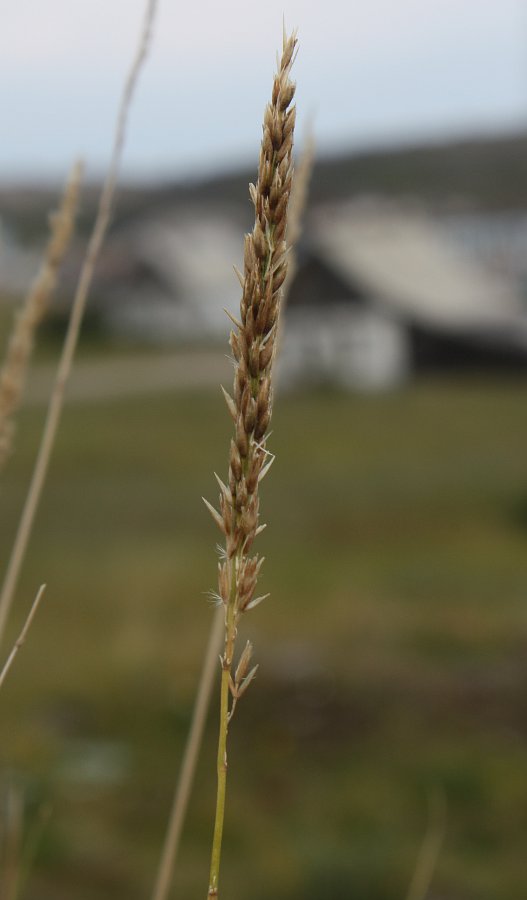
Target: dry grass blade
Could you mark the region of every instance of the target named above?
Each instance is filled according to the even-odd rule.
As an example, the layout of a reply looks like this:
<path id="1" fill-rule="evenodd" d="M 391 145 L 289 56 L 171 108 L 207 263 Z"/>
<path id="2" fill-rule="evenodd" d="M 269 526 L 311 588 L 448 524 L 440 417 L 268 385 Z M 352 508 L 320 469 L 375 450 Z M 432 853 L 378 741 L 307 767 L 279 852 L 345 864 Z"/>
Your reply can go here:
<path id="1" fill-rule="evenodd" d="M 41 600 L 46 587 L 46 585 L 42 585 L 37 593 L 36 597 L 20 634 L 14 645 L 0 674 L 0 688 L 2 687 L 6 677 L 18 651 L 24 642 Z"/>
<path id="2" fill-rule="evenodd" d="M 126 130 L 129 108 L 139 74 L 150 44 L 153 24 L 158 0 L 148 0 L 138 47 L 125 83 L 118 113 L 112 155 L 100 198 L 96 219 L 82 267 L 74 298 L 65 339 L 50 402 L 35 466 L 0 596 L 0 643 L 3 636 L 6 622 L 46 476 L 50 458 L 62 410 L 65 389 L 70 373 L 94 270 L 109 224 Z"/>
<path id="3" fill-rule="evenodd" d="M 261 528 L 259 524 L 259 485 L 269 460 L 266 444 L 272 409 L 272 368 L 276 350 L 276 341 L 282 288 L 287 272 L 287 211 L 293 176 L 292 154 L 295 119 L 295 108 L 292 103 L 296 87 L 290 78 L 297 43 L 295 34 L 288 38 L 284 35 L 283 50 L 273 85 L 271 101 L 265 111 L 257 184 L 249 187 L 255 210 L 255 223 L 252 233 L 245 237 L 243 282 L 239 321 L 229 338 L 235 365 L 233 396 L 225 398 L 235 425 L 230 450 L 228 484 L 220 483 L 219 512 L 207 504 L 225 539 L 225 551 L 219 566 L 218 594 L 224 607 L 225 633 L 221 665 L 220 724 L 217 761 L 217 799 L 208 893 L 208 899 L 217 898 L 225 806 L 227 763 L 227 731 L 236 703 L 254 676 L 255 669 L 247 674 L 252 648 L 246 647 L 239 667 L 233 672 L 236 633 L 240 616 L 255 605 L 253 598 L 263 559 L 250 555 L 251 547 Z"/>
<path id="4" fill-rule="evenodd" d="M 73 167 L 65 188 L 59 210 L 50 217 L 50 236 L 44 255 L 42 265 L 21 309 L 17 314 L 9 341 L 5 360 L 0 376 L 0 469 L 2 469 L 11 451 L 14 428 L 13 416 L 20 402 L 24 386 L 29 359 L 33 348 L 35 332 L 48 308 L 51 297 L 56 287 L 60 268 L 71 239 L 78 207 L 79 191 L 82 174 L 82 164 L 78 161 Z"/>
<path id="5" fill-rule="evenodd" d="M 304 149 L 296 166 L 289 208 L 288 223 L 288 243 L 289 251 L 287 275 L 283 286 L 282 299 L 282 313 L 278 324 L 277 347 L 279 353 L 282 348 L 284 321 L 283 312 L 286 305 L 290 289 L 297 270 L 297 254 L 296 250 L 302 231 L 310 184 L 314 164 L 315 152 L 315 143 L 311 126 L 306 130 Z"/>

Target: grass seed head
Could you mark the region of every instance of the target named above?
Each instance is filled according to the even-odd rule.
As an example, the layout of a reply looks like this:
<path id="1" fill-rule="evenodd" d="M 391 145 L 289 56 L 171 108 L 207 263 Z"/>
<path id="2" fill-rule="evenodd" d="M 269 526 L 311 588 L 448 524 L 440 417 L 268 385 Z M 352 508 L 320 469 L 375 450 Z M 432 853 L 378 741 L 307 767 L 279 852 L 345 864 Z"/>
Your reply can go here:
<path id="1" fill-rule="evenodd" d="M 47 310 L 58 280 L 59 270 L 71 240 L 77 213 L 82 172 L 82 166 L 79 161 L 73 168 L 65 188 L 59 210 L 50 215 L 50 235 L 40 270 L 15 321 L 4 364 L 0 374 L 0 469 L 4 464 L 11 451 L 15 428 L 13 416 L 20 402 L 24 387 L 27 370 L 34 343 L 35 332 Z"/>
<path id="2" fill-rule="evenodd" d="M 243 273 L 237 273 L 242 292 L 239 320 L 229 314 L 233 327 L 229 339 L 235 370 L 232 396 L 223 390 L 228 410 L 234 423 L 234 435 L 230 448 L 228 487 L 220 481 L 220 513 L 207 503 L 212 516 L 225 535 L 227 563 L 220 568 L 219 593 L 225 604 L 230 592 L 226 572 L 230 561 L 236 561 L 236 616 L 261 601 L 253 598 L 261 562 L 248 557 L 249 549 L 262 528 L 259 523 L 259 482 L 270 466 L 266 444 L 272 412 L 272 369 L 275 356 L 282 285 L 287 275 L 287 212 L 293 177 L 292 157 L 295 110 L 292 104 L 296 88 L 290 77 L 297 42 L 294 34 L 284 38 L 282 54 L 273 83 L 272 98 L 265 110 L 257 181 L 248 187 L 255 214 L 253 230 L 245 236 Z"/>

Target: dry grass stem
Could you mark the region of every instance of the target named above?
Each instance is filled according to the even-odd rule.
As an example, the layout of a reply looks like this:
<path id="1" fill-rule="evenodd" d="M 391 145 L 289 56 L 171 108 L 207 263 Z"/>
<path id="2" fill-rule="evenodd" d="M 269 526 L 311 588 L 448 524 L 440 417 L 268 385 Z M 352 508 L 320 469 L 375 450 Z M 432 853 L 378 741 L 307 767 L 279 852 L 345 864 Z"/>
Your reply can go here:
<path id="1" fill-rule="evenodd" d="M 295 108 L 292 104 L 296 85 L 289 79 L 297 42 L 294 34 L 288 38 L 284 35 L 282 54 L 274 81 L 271 100 L 265 112 L 257 185 L 250 185 L 250 194 L 255 210 L 254 229 L 245 239 L 240 318 L 230 336 L 235 371 L 233 395 L 223 394 L 234 424 L 234 436 L 231 441 L 227 484 L 217 479 L 220 486 L 219 512 L 205 501 L 226 542 L 219 565 L 218 602 L 223 606 L 225 626 L 224 648 L 221 660 L 221 694 L 217 768 L 218 783 L 208 898 L 217 898 L 225 805 L 227 762 L 227 731 L 235 706 L 254 678 L 256 667 L 250 668 L 252 649 L 249 643 L 234 670 L 235 638 L 240 617 L 264 599 L 254 595 L 263 559 L 250 553 L 253 542 L 264 526 L 259 524 L 259 485 L 274 459 L 265 446 L 272 412 L 272 367 L 275 355 L 281 291 L 287 272 L 287 211 L 293 176 L 292 156 Z"/>
<path id="2" fill-rule="evenodd" d="M 59 210 L 50 217 L 50 235 L 40 270 L 28 294 L 22 307 L 16 316 L 12 333 L 9 341 L 5 360 L 0 376 L 0 471 L 11 453 L 14 430 L 13 416 L 20 402 L 24 386 L 29 359 L 33 348 L 35 332 L 47 310 L 58 279 L 59 270 L 70 242 L 74 227 L 78 206 L 79 192 L 82 173 L 82 164 L 78 161 L 73 168 L 65 188 Z"/>
<path id="3" fill-rule="evenodd" d="M 304 149 L 296 165 L 289 207 L 288 220 L 288 250 L 289 248 L 287 275 L 283 287 L 281 305 L 282 313 L 278 322 L 277 352 L 281 352 L 283 339 L 284 323 L 283 313 L 297 269 L 297 245 L 301 235 L 309 191 L 309 187 L 313 169 L 315 154 L 315 143 L 312 128 L 308 127 L 305 138 Z"/>
<path id="4" fill-rule="evenodd" d="M 45 479 L 63 405 L 65 388 L 70 374 L 95 265 L 109 225 L 126 131 L 129 109 L 140 70 L 148 52 L 158 0 L 148 0 L 138 46 L 123 90 L 118 112 L 111 160 L 100 197 L 96 219 L 81 270 L 72 306 L 65 339 L 50 402 L 35 466 L 5 577 L 0 596 L 0 643 L 3 636 L 6 623 Z"/>
<path id="5" fill-rule="evenodd" d="M 430 794 L 428 808 L 428 825 L 421 845 L 413 875 L 407 895 L 406 900 L 426 900 L 435 871 L 445 836 L 446 828 L 446 799 L 443 791 L 438 789 Z"/>
<path id="6" fill-rule="evenodd" d="M 0 674 L 0 688 L 2 687 L 8 672 L 20 648 L 25 641 L 38 607 L 42 598 L 46 585 L 42 585 L 37 593 L 36 597 L 20 634 L 14 645 Z"/>
<path id="7" fill-rule="evenodd" d="M 167 900 L 180 842 L 181 834 L 194 779 L 196 766 L 203 737 L 217 665 L 224 629 L 223 615 L 217 610 L 214 617 L 205 654 L 189 732 L 187 738 L 179 777 L 171 810 L 155 886 L 151 900 Z"/>
<path id="8" fill-rule="evenodd" d="M 288 245 L 290 249 L 287 274 L 284 286 L 282 300 L 282 311 L 285 304 L 289 290 L 295 275 L 297 266 L 296 248 L 302 232 L 305 213 L 314 163 L 315 153 L 315 142 L 311 126 L 306 131 L 304 147 L 298 161 L 295 166 L 295 173 L 289 208 L 288 221 Z"/>

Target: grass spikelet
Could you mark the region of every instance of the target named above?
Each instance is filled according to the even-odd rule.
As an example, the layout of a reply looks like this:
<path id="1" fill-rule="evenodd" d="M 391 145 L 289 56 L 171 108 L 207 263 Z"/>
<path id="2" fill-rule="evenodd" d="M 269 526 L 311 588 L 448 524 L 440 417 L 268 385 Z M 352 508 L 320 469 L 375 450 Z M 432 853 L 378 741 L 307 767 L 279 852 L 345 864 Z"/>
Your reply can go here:
<path id="1" fill-rule="evenodd" d="M 66 184 L 59 210 L 50 216 L 50 235 L 40 270 L 29 292 L 21 309 L 16 316 L 12 333 L 8 345 L 6 357 L 0 376 L 0 470 L 4 465 L 11 452 L 14 432 L 14 414 L 21 401 L 29 360 L 33 349 L 35 332 L 47 310 L 58 280 L 59 271 L 71 239 L 77 214 L 82 167 L 78 161 L 73 168 Z"/>
<path id="2" fill-rule="evenodd" d="M 225 398 L 234 423 L 229 462 L 228 489 L 222 483 L 219 505 L 225 538 L 225 558 L 219 565 L 219 593 L 224 605 L 225 639 L 222 661 L 220 728 L 217 761 L 218 779 L 217 800 L 208 895 L 209 900 L 217 897 L 225 805 L 227 762 L 227 729 L 237 701 L 249 686 L 256 671 L 256 666 L 247 674 L 252 647 L 247 644 L 233 676 L 235 641 L 240 615 L 257 605 L 264 597 L 253 599 L 258 577 L 263 560 L 250 555 L 251 546 L 262 527 L 259 523 L 259 483 L 268 466 L 269 456 L 266 445 L 272 410 L 272 368 L 275 355 L 281 291 L 287 272 L 287 211 L 293 176 L 292 156 L 295 109 L 292 103 L 296 87 L 289 77 L 297 43 L 295 34 L 289 37 L 284 36 L 282 54 L 273 85 L 272 98 L 265 111 L 257 184 L 250 186 L 250 195 L 255 211 L 254 229 L 245 239 L 243 276 L 239 278 L 242 289 L 240 318 L 231 334 L 230 343 L 235 363 L 233 395 Z M 220 515 L 207 504 L 215 520 Z"/>

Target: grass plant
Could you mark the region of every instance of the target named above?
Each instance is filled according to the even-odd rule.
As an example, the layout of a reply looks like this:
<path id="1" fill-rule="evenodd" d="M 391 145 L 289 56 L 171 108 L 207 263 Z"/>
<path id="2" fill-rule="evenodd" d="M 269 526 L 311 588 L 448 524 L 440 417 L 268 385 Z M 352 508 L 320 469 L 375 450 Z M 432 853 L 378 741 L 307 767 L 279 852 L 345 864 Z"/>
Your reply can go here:
<path id="1" fill-rule="evenodd" d="M 218 610 L 211 625 L 209 638 L 204 656 L 191 722 L 185 745 L 159 864 L 152 900 L 166 900 L 177 858 L 184 823 L 206 725 L 216 671 L 216 663 L 221 651 L 224 638 L 224 618 Z M 295 170 L 289 206 L 287 235 L 288 257 L 287 275 L 282 288 L 281 313 L 277 340 L 279 352 L 283 318 L 283 311 L 295 266 L 295 247 L 301 233 L 314 159 L 315 146 L 312 131 L 308 130 L 305 145 Z"/>
<path id="2" fill-rule="evenodd" d="M 61 265 L 70 243 L 78 207 L 80 185 L 83 167 L 79 161 L 73 168 L 64 191 L 59 210 L 50 217 L 50 235 L 40 270 L 20 310 L 17 314 L 8 345 L 5 361 L 0 374 L 0 472 L 11 452 L 14 430 L 14 414 L 20 403 L 36 331 L 49 306 L 50 300 L 55 290 Z M 0 618 L 0 636 L 2 627 Z"/>
<path id="3" fill-rule="evenodd" d="M 292 159 L 295 107 L 291 105 L 296 90 L 290 76 L 297 43 L 295 35 L 288 37 L 284 34 L 282 54 L 274 81 L 271 100 L 265 111 L 257 184 L 250 184 L 250 194 L 255 210 L 254 230 L 245 239 L 243 275 L 239 274 L 242 291 L 239 320 L 233 319 L 236 330 L 231 332 L 230 341 L 235 370 L 233 396 L 223 391 L 236 433 L 230 444 L 228 486 L 216 476 L 220 487 L 219 511 L 204 501 L 225 538 L 219 568 L 217 603 L 224 608 L 225 633 L 221 667 L 220 722 L 217 759 L 217 798 L 208 892 L 208 898 L 217 898 L 218 891 L 227 778 L 227 741 L 228 729 L 238 701 L 249 687 L 258 667 L 251 667 L 252 645 L 248 640 L 235 669 L 234 662 L 236 636 L 241 616 L 258 605 L 267 595 L 254 596 L 263 559 L 257 555 L 250 555 L 253 542 L 264 526 L 259 523 L 259 485 L 274 461 L 266 446 L 272 408 L 272 367 L 275 355 L 282 286 L 287 275 L 287 212 L 293 177 Z"/>

